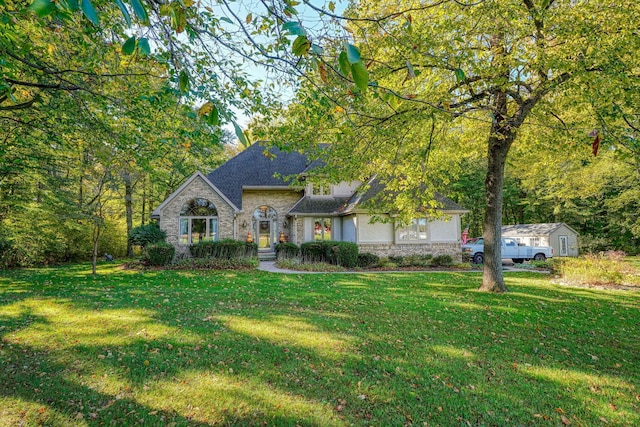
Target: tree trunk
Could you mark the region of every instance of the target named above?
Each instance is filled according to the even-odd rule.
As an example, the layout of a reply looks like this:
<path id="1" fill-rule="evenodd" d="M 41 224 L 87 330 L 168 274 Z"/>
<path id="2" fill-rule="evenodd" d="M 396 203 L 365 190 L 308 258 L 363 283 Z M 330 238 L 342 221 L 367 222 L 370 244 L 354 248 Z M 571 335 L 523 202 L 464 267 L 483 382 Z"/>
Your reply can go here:
<path id="1" fill-rule="evenodd" d="M 100 221 L 94 218 L 93 230 L 92 237 L 93 250 L 92 259 L 92 273 L 95 277 L 97 273 L 97 265 L 98 253 L 99 239 L 101 231 L 101 225 Z"/>
<path id="2" fill-rule="evenodd" d="M 131 177 L 129 171 L 124 171 L 122 175 L 125 186 L 125 210 L 126 218 L 127 240 L 127 249 L 126 251 L 127 257 L 132 258 L 133 256 L 133 246 L 129 238 L 133 227 L 133 187 Z"/>
<path id="3" fill-rule="evenodd" d="M 146 221 L 146 206 L 147 192 L 146 194 L 147 188 L 147 179 L 146 175 L 143 175 L 142 179 L 143 187 L 142 192 L 143 190 L 142 197 L 141 219 L 141 225 L 145 225 Z"/>
<path id="4" fill-rule="evenodd" d="M 483 281 L 480 290 L 491 292 L 503 292 L 507 291 L 502 271 L 501 237 L 503 198 L 504 176 L 506 159 L 511 145 L 515 138 L 515 129 L 510 121 L 505 119 L 504 115 L 496 114 L 496 118 L 493 122 L 488 142 L 488 167 L 485 181 L 486 195 L 486 202 L 484 222 L 484 258 Z M 496 96 L 495 106 L 497 112 L 506 112 L 506 97 L 503 93 Z"/>

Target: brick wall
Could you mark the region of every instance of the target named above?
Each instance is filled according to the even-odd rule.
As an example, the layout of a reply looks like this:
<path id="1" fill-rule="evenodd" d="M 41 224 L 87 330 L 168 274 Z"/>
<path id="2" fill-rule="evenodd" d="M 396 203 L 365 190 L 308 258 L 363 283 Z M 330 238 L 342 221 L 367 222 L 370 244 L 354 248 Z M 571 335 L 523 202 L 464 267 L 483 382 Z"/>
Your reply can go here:
<path id="1" fill-rule="evenodd" d="M 264 205 L 271 207 L 277 212 L 276 230 L 277 236 L 282 231 L 290 242 L 293 234 L 293 219 L 286 216 L 292 207 L 298 202 L 303 195 L 302 191 L 282 190 L 267 190 L 263 191 L 253 190 L 243 190 L 242 212 L 238 217 L 239 228 L 238 229 L 239 239 L 243 240 L 246 238 L 247 232 L 251 231 L 255 240 L 255 230 L 253 226 L 253 214 L 255 210 Z M 246 228 L 242 226 L 245 222 L 247 224 Z M 283 226 L 286 220 L 287 226 Z"/>

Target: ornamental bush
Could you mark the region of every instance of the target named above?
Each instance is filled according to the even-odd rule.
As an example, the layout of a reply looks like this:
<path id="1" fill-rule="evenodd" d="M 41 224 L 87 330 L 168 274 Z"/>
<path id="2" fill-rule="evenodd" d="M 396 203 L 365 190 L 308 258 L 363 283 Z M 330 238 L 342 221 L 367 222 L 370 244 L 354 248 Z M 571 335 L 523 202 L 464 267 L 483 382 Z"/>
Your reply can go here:
<path id="1" fill-rule="evenodd" d="M 150 265 L 155 266 L 165 266 L 171 263 L 174 257 L 175 253 L 175 247 L 168 243 L 162 242 L 150 244 L 145 247 L 145 259 Z"/>
<path id="2" fill-rule="evenodd" d="M 229 259 L 249 258 L 257 256 L 257 244 L 253 243 L 249 243 L 242 241 L 230 239 L 224 239 L 217 241 L 205 241 L 192 244 L 189 248 L 191 255 L 195 258 L 217 258 L 231 260 Z"/>
<path id="3" fill-rule="evenodd" d="M 152 223 L 135 227 L 131 231 L 129 237 L 131 244 L 144 248 L 148 245 L 165 241 L 166 237 L 165 231 L 161 230 L 156 223 Z"/>
<path id="4" fill-rule="evenodd" d="M 275 245 L 275 249 L 276 255 L 278 259 L 287 259 L 294 258 L 298 256 L 300 252 L 300 247 L 293 243 L 289 242 L 282 242 L 284 243 L 279 243 Z"/>
<path id="5" fill-rule="evenodd" d="M 380 261 L 380 257 L 378 255 L 370 253 L 360 253 L 358 256 L 357 266 L 361 268 L 365 268 L 374 266 L 378 265 Z"/>
<path id="6" fill-rule="evenodd" d="M 453 259 L 451 255 L 443 254 L 439 255 L 437 255 L 430 259 L 429 264 L 430 266 L 439 267 L 439 266 L 444 267 L 448 267 L 452 265 L 453 265 Z"/>
<path id="7" fill-rule="evenodd" d="M 215 258 L 192 258 L 180 260 L 173 264 L 170 268 L 174 270 L 252 270 L 257 268 L 260 262 L 255 258 L 244 257 L 246 258 L 227 259 Z"/>
<path id="8" fill-rule="evenodd" d="M 358 258 L 358 248 L 357 244 L 349 242 L 329 241 L 314 241 L 303 243 L 300 248 L 301 255 L 303 262 L 323 262 L 331 264 L 343 266 L 349 268 L 353 268 L 357 266 Z"/>
<path id="9" fill-rule="evenodd" d="M 300 249 L 301 257 L 303 262 L 307 263 L 320 262 L 329 263 L 329 257 L 328 253 L 329 249 L 328 242 L 326 241 L 312 241 L 310 242 L 306 242 L 301 244 Z"/>

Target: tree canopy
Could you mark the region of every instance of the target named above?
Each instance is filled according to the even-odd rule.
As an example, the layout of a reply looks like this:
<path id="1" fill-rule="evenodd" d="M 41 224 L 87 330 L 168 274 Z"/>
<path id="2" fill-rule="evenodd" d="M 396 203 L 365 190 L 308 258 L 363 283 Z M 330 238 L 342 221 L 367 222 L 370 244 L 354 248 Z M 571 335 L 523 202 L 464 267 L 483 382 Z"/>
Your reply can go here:
<path id="1" fill-rule="evenodd" d="M 302 84 L 297 101 L 286 113 L 288 122 L 273 134 L 279 139 L 291 134 L 299 146 L 329 142 L 328 156 L 340 160 L 340 173 L 347 178 L 362 179 L 363 175 L 377 174 L 397 195 L 393 201 L 395 209 L 414 210 L 416 200 L 426 203 L 431 191 L 425 192 L 425 182 L 437 187 L 455 179 L 453 163 L 476 151 L 482 141 L 486 163 L 484 231 L 485 245 L 485 269 L 482 290 L 505 291 L 500 258 L 500 233 L 502 222 L 505 167 L 511 147 L 525 132 L 534 136 L 539 129 L 554 129 L 555 133 L 587 134 L 592 128 L 578 128 L 585 123 L 584 116 L 563 118 L 563 108 L 585 106 L 601 87 L 615 87 L 637 78 L 637 51 L 639 40 L 636 25 L 640 12 L 636 2 L 618 2 L 614 5 L 587 1 L 484 0 L 476 2 L 439 1 L 429 2 L 403 1 L 395 3 L 354 1 L 339 20 L 344 29 L 342 39 L 327 45 L 322 55 L 309 54 L 307 62 L 316 72 Z M 527 143 L 536 145 L 542 143 L 534 137 L 525 139 Z M 567 143 L 565 150 L 570 151 L 575 144 Z"/>

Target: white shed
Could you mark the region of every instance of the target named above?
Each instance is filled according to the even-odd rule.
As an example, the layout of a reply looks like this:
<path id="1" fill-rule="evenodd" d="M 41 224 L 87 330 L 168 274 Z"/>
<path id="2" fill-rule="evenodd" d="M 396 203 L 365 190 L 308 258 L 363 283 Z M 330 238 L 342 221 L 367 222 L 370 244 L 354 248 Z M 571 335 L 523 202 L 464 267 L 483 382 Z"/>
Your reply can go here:
<path id="1" fill-rule="evenodd" d="M 554 250 L 554 256 L 559 257 L 574 256 L 578 256 L 578 233 L 573 229 L 564 223 L 541 223 L 539 224 L 530 224 L 508 225 L 502 227 L 502 236 L 515 238 L 520 243 L 532 246 L 551 246 Z"/>

